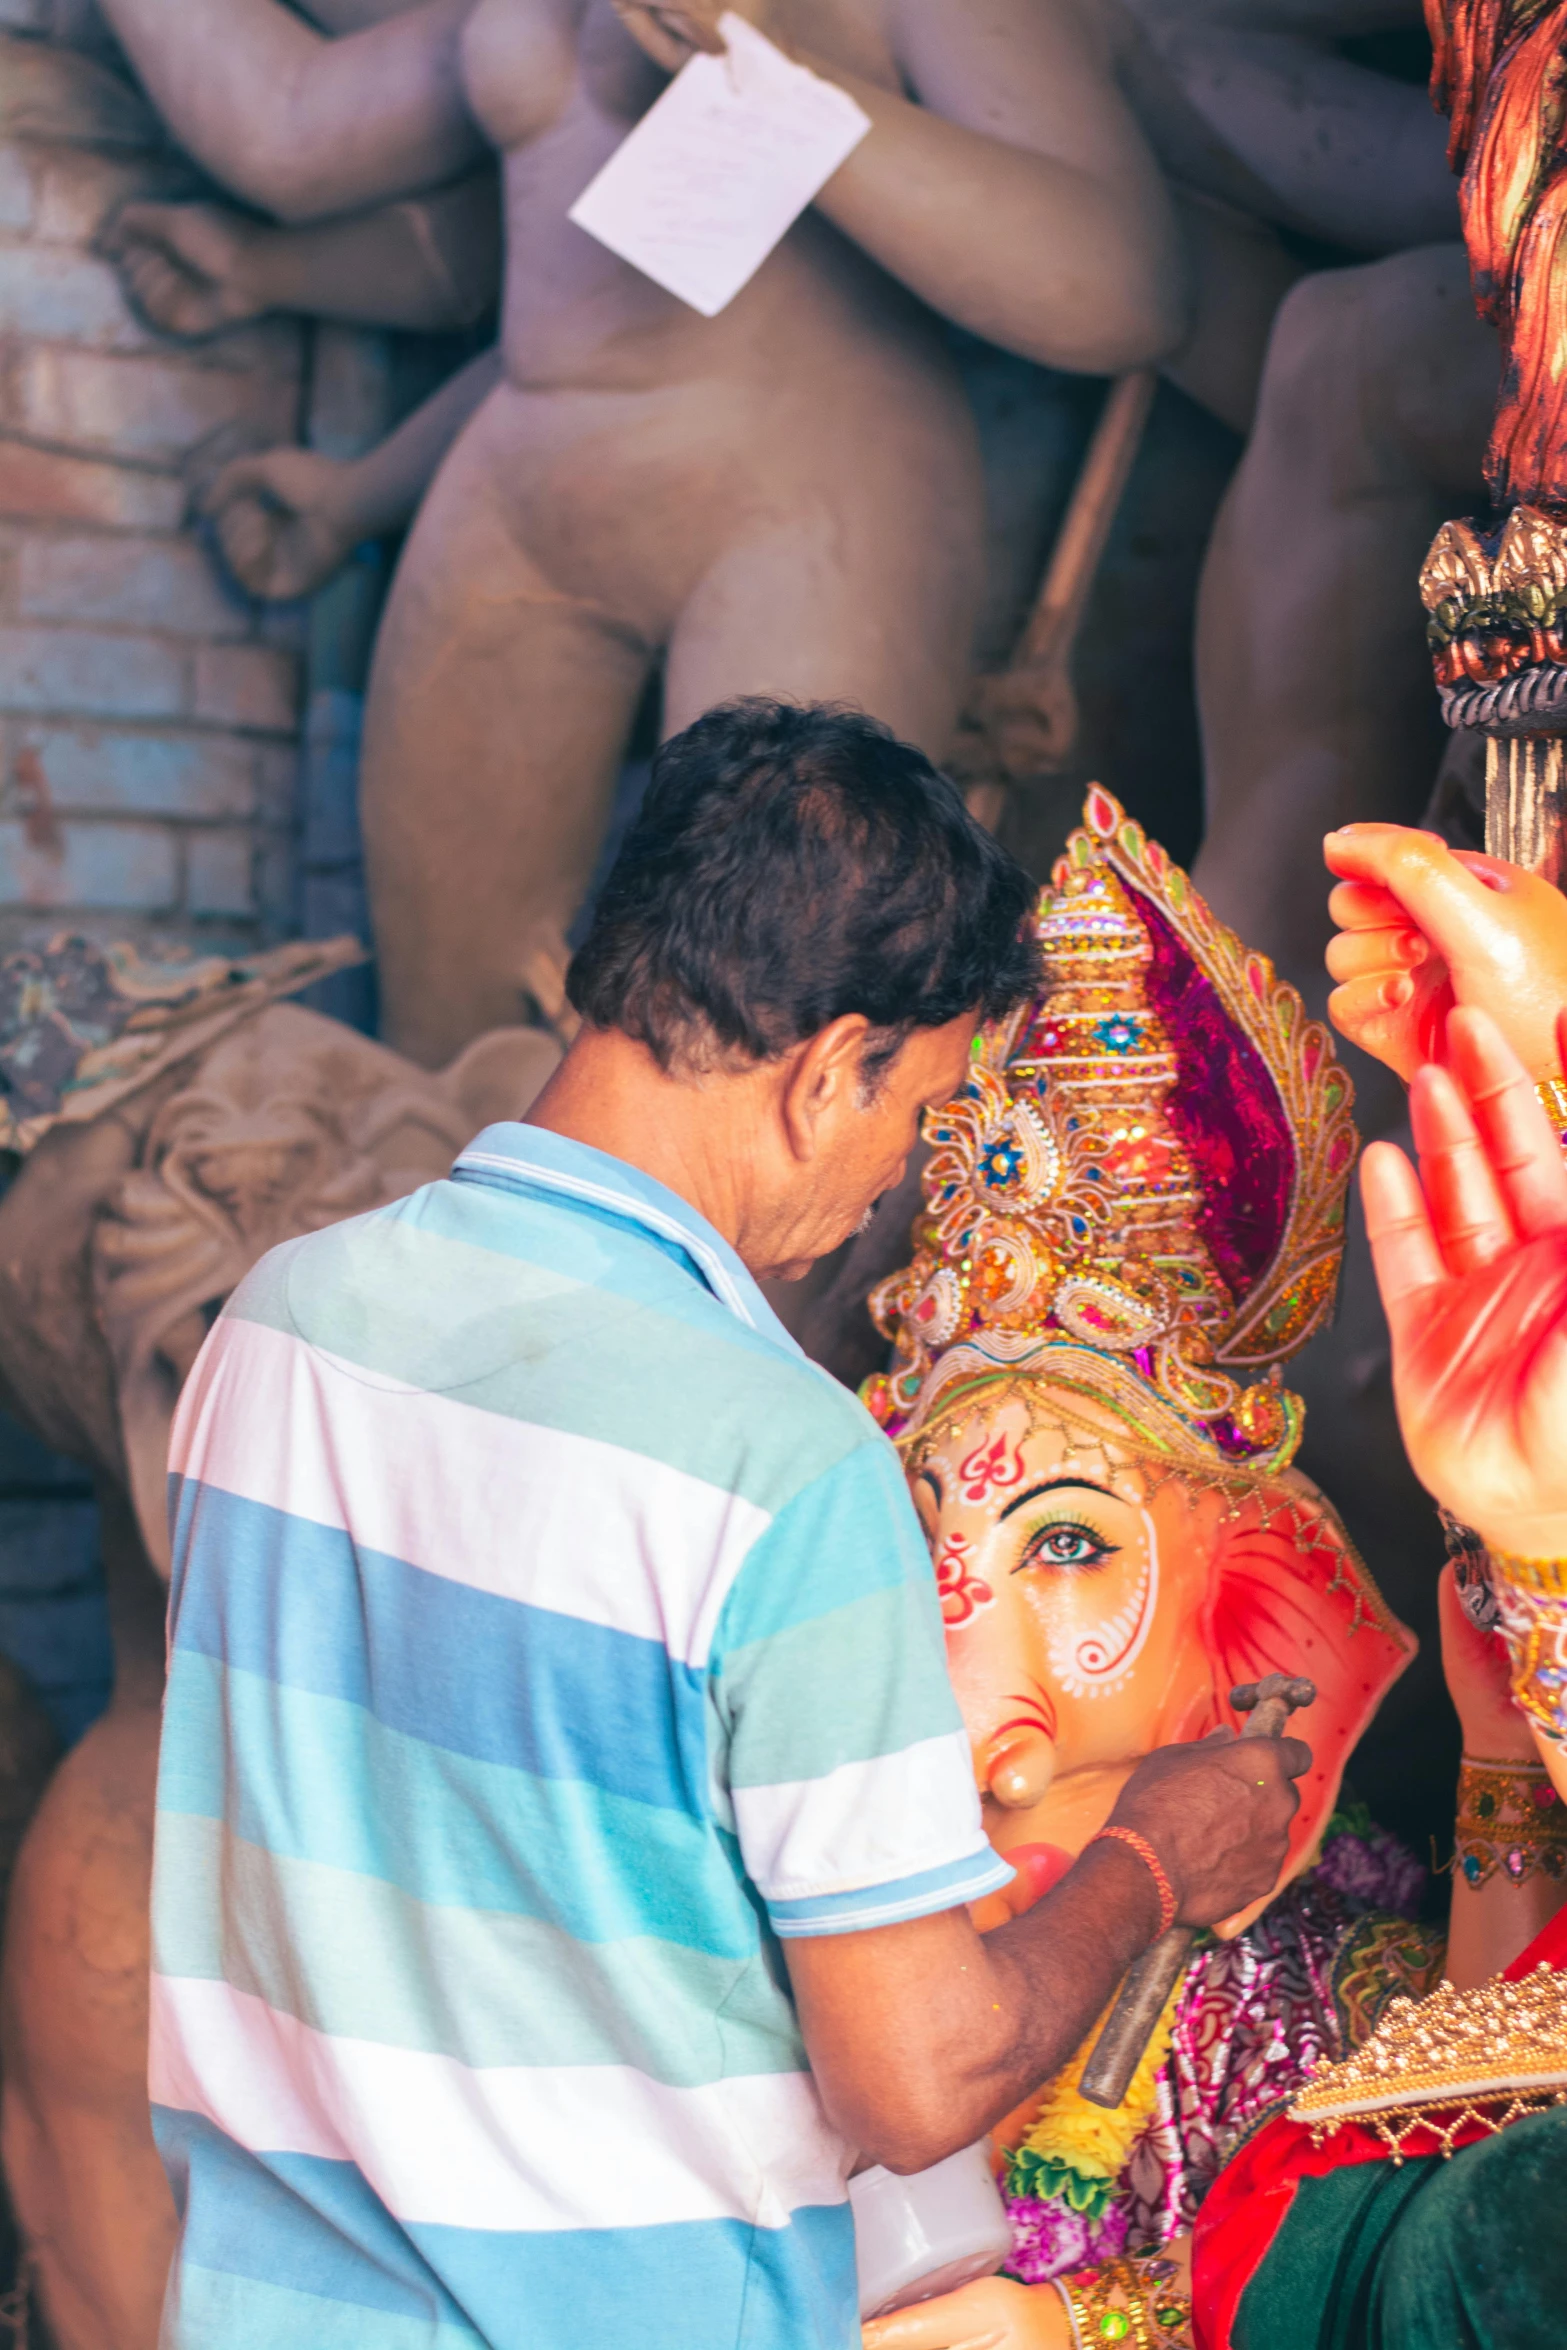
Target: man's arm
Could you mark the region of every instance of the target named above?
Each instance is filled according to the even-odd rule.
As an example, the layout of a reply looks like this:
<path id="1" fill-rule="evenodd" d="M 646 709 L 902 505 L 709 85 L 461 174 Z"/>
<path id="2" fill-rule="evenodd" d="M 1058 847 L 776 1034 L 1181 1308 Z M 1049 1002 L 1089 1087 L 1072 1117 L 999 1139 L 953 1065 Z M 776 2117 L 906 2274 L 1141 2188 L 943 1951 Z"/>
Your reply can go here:
<path id="1" fill-rule="evenodd" d="M 975 2140 L 1073 2057 L 1134 1959 L 1157 1932 L 1160 1904 L 1153 1874 L 1133 1849 L 1117 1840 L 1091 1844 L 1061 1883 L 1020 1917 L 982 1938 L 961 1909 L 860 1933 L 789 1940 L 784 1944 L 812 2069 L 830 2118 L 852 2145 L 895 2172 L 921 2170 Z M 1151 1755 L 1128 1783 L 1112 1817 L 1153 1844 L 1177 1895 L 1181 1921 L 1202 1926 L 1234 1914 L 1273 1887 L 1285 1857 L 1288 1828 L 1298 1801 L 1291 1779 L 1309 1766 L 1309 1750 L 1297 1740 L 1215 1738 Z"/>
<path id="2" fill-rule="evenodd" d="M 424 0 L 405 14 L 333 41 L 272 0 L 103 0 L 105 14 L 173 136 L 223 185 L 286 222 L 310 220 L 439 184 L 472 165 L 483 152 L 483 139 L 464 105 L 457 44 L 473 0 Z"/>

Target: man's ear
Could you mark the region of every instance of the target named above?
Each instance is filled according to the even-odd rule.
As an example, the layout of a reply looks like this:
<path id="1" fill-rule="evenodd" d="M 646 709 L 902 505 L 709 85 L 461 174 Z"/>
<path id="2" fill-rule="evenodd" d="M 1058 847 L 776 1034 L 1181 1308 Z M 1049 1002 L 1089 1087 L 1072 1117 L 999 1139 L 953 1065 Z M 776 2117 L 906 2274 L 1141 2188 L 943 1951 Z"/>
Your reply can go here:
<path id="1" fill-rule="evenodd" d="M 791 1150 L 800 1160 L 814 1156 L 826 1130 L 843 1112 L 858 1106 L 863 1052 L 870 1025 L 864 1014 L 844 1014 L 792 1049 L 784 1059 L 780 1106 Z"/>

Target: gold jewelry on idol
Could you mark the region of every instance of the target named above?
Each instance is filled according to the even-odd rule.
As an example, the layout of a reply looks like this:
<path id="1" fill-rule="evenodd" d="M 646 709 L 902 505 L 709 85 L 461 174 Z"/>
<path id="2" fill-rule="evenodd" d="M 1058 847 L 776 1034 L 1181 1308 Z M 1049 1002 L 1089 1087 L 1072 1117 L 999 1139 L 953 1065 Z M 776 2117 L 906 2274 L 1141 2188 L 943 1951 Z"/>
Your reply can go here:
<path id="1" fill-rule="evenodd" d="M 1097 785 L 1034 913 L 1045 982 L 1035 1001 L 981 1033 L 962 1093 L 925 1120 L 931 1152 L 913 1263 L 872 1294 L 872 1314 L 895 1346 L 892 1367 L 861 1390 L 871 1411 L 895 1437 L 916 1434 L 953 1390 L 1012 1371 L 1037 1371 L 1044 1351 L 1097 1366 L 1084 1391 L 1102 1395 L 1113 1374 L 1181 1431 L 1182 1447 L 1211 1470 L 1265 1474 L 1285 1468 L 1299 1445 L 1303 1407 L 1283 1388 L 1279 1371 L 1329 1316 L 1342 1255 L 1345 1192 L 1356 1148 L 1351 1089 L 1325 1029 L 1308 1019 L 1300 996 L 1215 919 L 1187 877 Z"/>
<path id="2" fill-rule="evenodd" d="M 1054 2280 L 1067 2308 L 1075 2343 L 1082 2350 L 1104 2350 L 1105 2345 L 1127 2342 L 1132 2350 L 1186 2350 L 1190 2342 L 1191 2307 L 1189 2299 L 1174 2288 L 1175 2264 L 1157 2257 L 1146 2261 L 1123 2257 Z"/>
<path id="3" fill-rule="evenodd" d="M 1489 1555 L 1498 1620 L 1511 1655 L 1511 1690 L 1515 1701 L 1533 1723 L 1555 1741 L 1567 1741 L 1567 1560 L 1531 1560 L 1493 1551 Z"/>
<path id="4" fill-rule="evenodd" d="M 1466 1883 L 1477 1889 L 1499 1872 L 1514 1884 L 1538 1872 L 1559 1883 L 1567 1876 L 1567 1807 L 1562 1804 L 1543 1764 L 1514 1761 L 1487 1761 L 1466 1755 L 1462 1758 L 1458 1787 L 1454 1866 Z"/>
<path id="5" fill-rule="evenodd" d="M 1387 2146 L 1396 2165 L 1410 2153 L 1452 2152 L 1460 2131 L 1474 2123 L 1494 2133 L 1531 2111 L 1567 2102 L 1567 1974 L 1542 1965 L 1520 1981 L 1497 1979 L 1463 1992 L 1444 1981 L 1419 2002 L 1401 1996 L 1390 2002 L 1370 2039 L 1342 2061 L 1317 2072 L 1292 2102 L 1290 2117 L 1310 2127 L 1315 2144 L 1348 2121 L 1368 2126 Z"/>

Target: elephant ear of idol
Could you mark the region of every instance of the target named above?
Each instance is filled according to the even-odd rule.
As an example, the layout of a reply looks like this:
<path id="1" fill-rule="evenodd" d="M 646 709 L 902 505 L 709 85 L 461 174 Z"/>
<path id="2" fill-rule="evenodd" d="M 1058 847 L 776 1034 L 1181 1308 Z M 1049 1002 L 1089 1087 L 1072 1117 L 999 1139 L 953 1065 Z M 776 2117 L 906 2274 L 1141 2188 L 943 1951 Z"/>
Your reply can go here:
<path id="1" fill-rule="evenodd" d="M 962 1094 L 927 1119 L 931 1153 L 913 1263 L 876 1292 L 871 1308 L 896 1348 L 891 1372 L 866 1386 L 868 1405 L 894 1434 L 923 1417 L 951 1381 L 1067 1344 L 1101 1353 L 1152 1390 L 1212 1463 L 1283 1468 L 1299 1446 L 1303 1410 L 1278 1373 L 1330 1316 L 1342 1257 L 1346 1190 L 1357 1147 L 1350 1085 L 1324 1028 L 1308 1019 L 1299 995 L 1214 918 L 1186 875 L 1096 786 L 1034 915 L 1046 975 L 1038 998 L 984 1033 Z"/>
<path id="2" fill-rule="evenodd" d="M 129 1495 L 148 1559 L 166 1573 L 165 1464 L 174 1405 L 197 1350 L 230 1292 L 262 1254 L 277 1243 L 383 1204 L 445 1174 L 457 1152 L 484 1123 L 522 1114 L 560 1057 L 553 1039 L 534 1029 L 502 1029 L 476 1040 L 446 1071 L 428 1072 L 335 1019 L 277 1000 L 360 955 L 354 941 L 286 947 L 247 961 L 147 966 L 130 950 L 56 941 L 28 1011 L 60 1075 L 46 1092 L 40 1050 L 19 1056 L 31 1079 L 6 1094 L 19 1164 L 0 1208 L 0 1399 L 51 1446 L 83 1460 Z M 0 1074 L 25 1039 L 0 1031 Z"/>

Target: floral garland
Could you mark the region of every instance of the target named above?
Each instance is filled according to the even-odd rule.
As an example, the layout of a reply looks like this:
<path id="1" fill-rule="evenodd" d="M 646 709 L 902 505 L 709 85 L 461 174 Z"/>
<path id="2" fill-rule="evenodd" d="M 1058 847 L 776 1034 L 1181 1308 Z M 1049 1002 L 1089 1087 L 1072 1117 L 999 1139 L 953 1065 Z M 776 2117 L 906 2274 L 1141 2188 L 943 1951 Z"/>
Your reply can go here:
<path id="1" fill-rule="evenodd" d="M 1169 2052 L 1184 1976 L 1174 1986 L 1120 2105 L 1108 2110 L 1089 2102 L 1081 2093 L 1081 2078 L 1109 2010 L 1099 2018 L 1072 2060 L 1045 2090 L 1037 2115 L 1015 2149 L 1007 2151 L 1004 2191 L 1010 2199 L 1062 2200 L 1071 2211 L 1094 2221 L 1104 2217 L 1114 2184 L 1126 2167 L 1133 2145 L 1155 2114 L 1159 2073 Z"/>
<path id="2" fill-rule="evenodd" d="M 1440 1939 L 1409 1923 L 1427 1873 L 1397 1840 L 1380 1829 L 1347 1792 L 1324 1832 L 1319 1864 L 1300 1878 L 1234 1943 L 1202 1935 L 1121 2106 L 1108 2113 L 1081 2097 L 1081 2075 L 1100 2026 L 1046 2092 L 1029 2127 L 1001 2157 L 1000 2175 L 1014 2234 L 1006 2272 L 1029 2284 L 1160 2245 L 1192 2221 L 1212 2178 L 1243 2135 L 1299 2083 L 1316 2059 L 1333 2060 L 1364 2036 L 1391 1995 L 1422 1992 L 1440 1961 Z"/>

